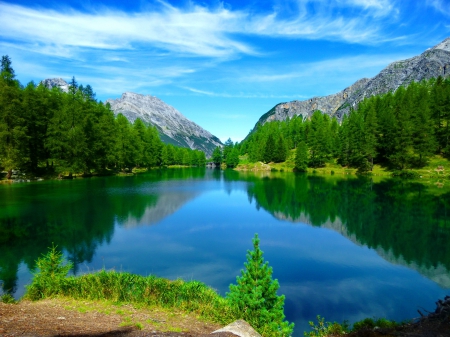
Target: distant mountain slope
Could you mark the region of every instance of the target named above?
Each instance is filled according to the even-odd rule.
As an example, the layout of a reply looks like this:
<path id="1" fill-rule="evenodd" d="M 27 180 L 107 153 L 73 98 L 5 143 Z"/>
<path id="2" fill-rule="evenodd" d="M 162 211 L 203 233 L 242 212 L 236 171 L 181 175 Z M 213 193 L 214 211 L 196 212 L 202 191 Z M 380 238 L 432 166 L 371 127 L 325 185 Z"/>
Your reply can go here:
<path id="1" fill-rule="evenodd" d="M 315 110 L 320 110 L 325 114 L 341 119 L 344 114 L 348 113 L 351 107 L 356 107 L 364 98 L 386 93 L 390 91 L 394 91 L 400 86 L 409 84 L 413 81 L 417 82 L 426 79 L 435 78 L 439 76 L 448 77 L 450 73 L 450 38 L 448 38 L 434 47 L 427 50 L 420 55 L 409 59 L 393 62 L 384 69 L 377 75 L 370 79 L 364 78 L 359 80 L 352 85 L 336 94 L 322 97 L 316 97 L 302 101 L 294 101 L 278 104 L 260 118 L 256 125 L 276 120 L 284 120 L 295 115 L 301 115 L 305 118 L 310 117 Z"/>
<path id="2" fill-rule="evenodd" d="M 178 111 L 158 98 L 153 96 L 126 92 L 118 99 L 109 99 L 104 103 L 109 103 L 112 109 L 116 115 L 122 113 L 131 122 L 139 118 L 145 123 L 153 125 L 157 128 L 163 142 L 175 145 L 204 151 L 207 156 L 211 156 L 214 149 L 218 146 L 223 146 L 222 142 L 218 138 L 188 119 Z M 48 88 L 58 87 L 64 92 L 68 92 L 69 84 L 61 78 L 54 78 L 52 79 L 46 79 L 40 82 Z"/>
<path id="3" fill-rule="evenodd" d="M 109 99 L 105 102 L 110 104 L 115 114 L 122 113 L 125 117 L 132 122 L 139 117 L 144 122 L 153 125 L 158 129 L 162 141 L 166 143 L 170 143 L 178 146 L 201 150 L 205 152 L 207 156 L 210 156 L 215 148 L 223 145 L 219 139 L 193 122 L 189 120 L 177 110 L 156 97 L 148 95 L 143 95 L 129 92 L 125 92 L 119 99 Z"/>

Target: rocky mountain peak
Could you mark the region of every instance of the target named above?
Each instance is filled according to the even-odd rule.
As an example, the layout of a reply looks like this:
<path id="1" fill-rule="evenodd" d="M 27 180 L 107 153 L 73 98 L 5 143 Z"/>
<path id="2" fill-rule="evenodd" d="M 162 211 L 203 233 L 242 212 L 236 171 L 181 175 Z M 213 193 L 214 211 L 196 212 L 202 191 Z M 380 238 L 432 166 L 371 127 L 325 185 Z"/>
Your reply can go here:
<path id="1" fill-rule="evenodd" d="M 167 104 L 157 97 L 149 95 L 144 95 L 131 92 L 124 92 L 120 98 L 107 100 L 115 114 L 121 113 L 133 123 L 135 119 L 140 118 L 145 123 L 153 125 L 157 128 L 163 141 L 178 146 L 187 147 L 204 151 L 209 157 L 215 148 L 222 145 L 221 141 L 210 133 L 188 119 L 173 107 Z"/>
<path id="2" fill-rule="evenodd" d="M 450 37 L 448 38 L 447 38 L 443 41 L 431 49 L 439 49 L 450 52 Z"/>
<path id="3" fill-rule="evenodd" d="M 67 93 L 69 90 L 69 85 L 66 81 L 61 78 L 53 78 L 51 79 L 46 79 L 40 82 L 44 85 L 44 86 L 50 89 L 54 87 L 57 87 L 61 89 L 62 91 Z"/>
<path id="4" fill-rule="evenodd" d="M 428 49 L 420 55 L 404 60 L 394 62 L 390 64 L 377 75 L 371 79 L 365 78 L 359 80 L 347 88 L 335 94 L 322 97 L 314 97 L 310 99 L 301 101 L 293 101 L 286 103 L 281 103 L 277 105 L 259 119 L 256 125 L 275 120 L 284 120 L 288 117 L 291 118 L 295 115 L 301 115 L 305 118 L 308 118 L 317 110 L 336 118 L 340 119 L 352 109 L 357 107 L 359 103 L 366 98 L 373 96 L 395 91 L 398 87 L 407 85 L 414 81 L 418 82 L 441 76 L 446 77 L 450 76 L 450 37 L 435 46 Z"/>

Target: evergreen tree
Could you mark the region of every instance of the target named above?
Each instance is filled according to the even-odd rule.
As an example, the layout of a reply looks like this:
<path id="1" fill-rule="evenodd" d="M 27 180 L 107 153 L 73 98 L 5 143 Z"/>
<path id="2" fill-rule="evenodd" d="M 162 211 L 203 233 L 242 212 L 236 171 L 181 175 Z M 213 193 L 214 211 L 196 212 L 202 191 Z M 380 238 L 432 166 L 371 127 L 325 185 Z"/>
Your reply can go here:
<path id="1" fill-rule="evenodd" d="M 329 136 L 330 124 L 330 119 L 328 115 L 324 115 L 318 110 L 313 113 L 311 120 L 311 130 L 310 135 L 308 139 L 308 143 L 310 150 L 311 154 L 310 163 L 313 167 L 319 167 L 324 165 L 326 161 L 331 155 L 331 141 Z"/>
<path id="2" fill-rule="evenodd" d="M 263 160 L 265 163 L 269 163 L 269 162 L 273 161 L 274 156 L 275 152 L 275 142 L 273 137 L 270 133 L 265 143 L 265 147 L 264 151 Z"/>
<path id="3" fill-rule="evenodd" d="M 284 138 L 281 133 L 280 133 L 277 141 L 275 147 L 275 149 L 273 157 L 273 161 L 276 162 L 283 162 L 286 160 L 287 154 L 288 149 L 286 144 Z"/>
<path id="4" fill-rule="evenodd" d="M 227 138 L 229 139 L 225 142 L 222 153 L 222 161 L 226 163 L 227 162 L 227 158 L 232 149 L 233 149 L 234 145 L 231 139 L 232 138 Z"/>
<path id="5" fill-rule="evenodd" d="M 237 148 L 233 148 L 228 154 L 225 162 L 227 166 L 227 168 L 235 168 L 239 163 L 239 151 Z"/>
<path id="6" fill-rule="evenodd" d="M 213 152 L 212 155 L 212 161 L 215 165 L 219 166 L 222 162 L 222 151 L 220 147 L 216 147 Z"/>
<path id="7" fill-rule="evenodd" d="M 296 150 L 295 165 L 295 170 L 301 172 L 306 172 L 308 165 L 308 148 L 305 142 L 301 141 L 298 145 Z"/>
<path id="8" fill-rule="evenodd" d="M 365 115 L 364 124 L 363 136 L 364 138 L 362 146 L 362 152 L 364 158 L 358 167 L 360 172 L 362 171 L 364 172 L 368 170 L 372 171 L 374 163 L 374 159 L 377 153 L 376 149 L 377 145 L 377 128 L 378 128 L 375 108 L 374 104 L 370 104 L 369 108 Z"/>
<path id="9" fill-rule="evenodd" d="M 12 63 L 10 57 L 7 55 L 3 55 L 1 61 L 1 68 L 0 73 L 1 77 L 5 82 L 8 85 L 13 85 L 15 82 L 15 73 L 12 67 Z"/>
<path id="10" fill-rule="evenodd" d="M 427 88 L 423 85 L 418 88 L 414 101 L 412 118 L 413 120 L 413 145 L 415 153 L 418 157 L 417 162 L 418 166 L 424 166 L 427 162 L 429 157 L 436 151 L 437 143 L 434 134 L 433 122 L 431 116 L 431 112 L 429 108 L 429 97 Z"/>
<path id="11" fill-rule="evenodd" d="M 278 279 L 272 280 L 272 269 L 263 258 L 263 253 L 259 246 L 260 241 L 256 233 L 253 242 L 254 251 L 247 251 L 247 261 L 245 264 L 245 270 L 241 270 L 241 277 L 237 276 L 237 285 L 230 284 L 230 293 L 227 293 L 227 297 L 231 304 L 237 307 L 243 318 L 264 336 L 291 336 L 294 325 L 285 321 L 284 310 L 284 301 L 285 297 L 276 295 L 279 286 Z"/>

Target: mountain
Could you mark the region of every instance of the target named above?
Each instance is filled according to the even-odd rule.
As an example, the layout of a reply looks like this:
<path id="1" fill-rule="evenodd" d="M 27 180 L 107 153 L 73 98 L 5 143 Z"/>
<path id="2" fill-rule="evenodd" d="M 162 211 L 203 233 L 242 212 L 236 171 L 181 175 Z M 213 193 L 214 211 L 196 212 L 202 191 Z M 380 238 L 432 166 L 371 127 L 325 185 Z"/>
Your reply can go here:
<path id="1" fill-rule="evenodd" d="M 314 97 L 310 99 L 302 101 L 294 101 L 278 104 L 260 118 L 256 125 L 263 124 L 270 121 L 279 120 L 284 120 L 295 115 L 301 115 L 305 118 L 309 118 L 315 110 L 320 110 L 325 114 L 341 119 L 344 115 L 348 113 L 352 107 L 355 108 L 364 98 L 395 91 L 400 86 L 409 84 L 413 81 L 417 82 L 440 76 L 444 77 L 448 77 L 450 73 L 450 38 L 444 39 L 444 41 L 432 48 L 428 49 L 420 55 L 409 59 L 393 62 L 384 69 L 377 75 L 370 79 L 364 78 L 359 80 L 347 88 L 335 94 L 322 97 Z"/>
<path id="2" fill-rule="evenodd" d="M 158 98 L 153 96 L 126 92 L 118 99 L 109 99 L 104 103 L 109 103 L 115 115 L 122 113 L 131 122 L 139 118 L 145 123 L 155 126 L 158 130 L 160 137 L 163 142 L 182 147 L 201 150 L 209 157 L 217 146 L 224 146 L 218 138 L 188 119 L 178 111 Z M 58 87 L 64 92 L 68 92 L 69 84 L 61 78 L 53 78 L 40 81 L 43 85 L 50 89 L 54 87 Z"/>
<path id="3" fill-rule="evenodd" d="M 66 81 L 61 78 L 55 78 L 51 79 L 46 79 L 40 82 L 42 84 L 49 89 L 52 89 L 53 87 L 57 87 L 61 89 L 61 91 L 65 92 L 67 93 L 69 89 L 69 85 Z"/>
<path id="4" fill-rule="evenodd" d="M 177 110 L 156 97 L 148 95 L 143 95 L 129 92 L 125 92 L 119 99 L 109 99 L 105 101 L 110 105 L 116 115 L 122 113 L 126 118 L 132 122 L 139 117 L 144 122 L 155 126 L 158 130 L 162 141 L 168 143 L 183 147 L 187 147 L 204 151 L 207 156 L 210 156 L 215 148 L 223 145 L 219 139 L 193 122 L 189 120 Z"/>

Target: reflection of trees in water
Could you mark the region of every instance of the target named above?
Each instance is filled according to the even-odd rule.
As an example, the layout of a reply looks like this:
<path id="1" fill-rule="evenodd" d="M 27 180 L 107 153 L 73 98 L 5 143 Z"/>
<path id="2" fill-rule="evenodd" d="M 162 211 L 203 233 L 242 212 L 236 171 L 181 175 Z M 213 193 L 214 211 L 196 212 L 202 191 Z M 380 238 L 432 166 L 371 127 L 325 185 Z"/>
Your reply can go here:
<path id="1" fill-rule="evenodd" d="M 92 261 L 96 250 L 99 245 L 110 242 L 114 233 L 114 226 L 117 220 L 134 218 L 139 221 L 149 207 L 154 207 L 158 201 L 158 191 L 147 187 L 153 182 L 167 180 L 202 179 L 205 175 L 205 169 L 169 169 L 165 170 L 154 170 L 146 174 L 127 177 L 118 177 L 98 178 L 58 182 L 49 182 L 17 186 L 6 186 L 0 189 L 0 200 L 2 200 L 0 218 L 0 276 L 3 291 L 14 293 L 16 289 L 18 267 L 23 261 L 29 269 L 34 269 L 36 259 L 46 252 L 53 243 L 67 252 L 68 257 L 74 264 L 73 272 L 77 273 L 79 264 Z"/>
<path id="2" fill-rule="evenodd" d="M 327 178 L 302 174 L 279 174 L 269 178 L 260 179 L 247 175 L 241 175 L 241 179 L 252 181 L 248 188 L 249 199 L 255 199 L 258 207 L 263 208 L 278 218 L 291 221 L 302 221 L 317 226 L 326 226 L 336 230 L 359 243 L 375 249 L 388 260 L 416 267 L 420 271 L 426 269 L 432 270 L 445 269 L 450 272 L 450 219 L 448 214 L 450 193 L 434 194 L 423 184 L 395 179 L 374 183 L 371 179 L 363 178 L 342 179 L 336 178 Z"/>

